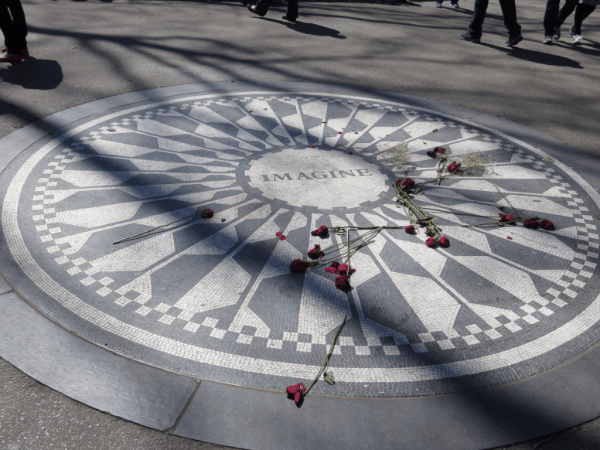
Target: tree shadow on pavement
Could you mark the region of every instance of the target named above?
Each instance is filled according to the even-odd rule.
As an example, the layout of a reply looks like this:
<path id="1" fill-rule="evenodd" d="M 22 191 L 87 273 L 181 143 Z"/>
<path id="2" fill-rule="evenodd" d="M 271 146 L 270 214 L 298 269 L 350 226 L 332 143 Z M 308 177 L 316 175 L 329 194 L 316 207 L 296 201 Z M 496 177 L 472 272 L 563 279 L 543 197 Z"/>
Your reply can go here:
<path id="1" fill-rule="evenodd" d="M 328 27 L 311 23 L 299 22 L 299 21 L 294 24 L 290 23 L 286 21 L 267 18 L 263 18 L 261 19 L 269 22 L 276 23 L 284 25 L 288 28 L 302 34 L 306 34 L 314 36 L 327 37 L 331 37 L 337 39 L 346 39 L 347 36 L 341 35 L 339 31 Z"/>
<path id="2" fill-rule="evenodd" d="M 57 88 L 63 80 L 63 73 L 61 65 L 57 61 L 51 60 L 38 59 L 33 57 L 26 57 L 23 62 L 9 66 L 0 68 L 0 80 L 15 85 L 19 85 L 26 89 L 39 90 L 49 90 Z"/>

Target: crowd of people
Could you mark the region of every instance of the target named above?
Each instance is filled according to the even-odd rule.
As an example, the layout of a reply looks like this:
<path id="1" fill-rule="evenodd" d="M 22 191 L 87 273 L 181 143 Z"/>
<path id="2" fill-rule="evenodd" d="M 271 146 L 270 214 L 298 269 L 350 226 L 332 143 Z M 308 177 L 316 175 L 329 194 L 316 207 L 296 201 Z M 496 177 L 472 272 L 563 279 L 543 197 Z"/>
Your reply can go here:
<path id="1" fill-rule="evenodd" d="M 582 45 L 581 29 L 583 21 L 594 11 L 600 0 L 565 0 L 565 4 L 559 9 L 561 0 L 547 0 L 544 22 L 544 36 L 543 43 L 549 45 L 561 39 L 561 27 L 569 16 L 575 11 L 574 22 L 569 31 L 574 45 Z M 29 54 L 26 41 L 27 27 L 25 16 L 20 0 L 0 0 L 0 27 L 5 39 L 5 46 L 0 53 L 0 62 L 9 62 L 20 61 Z M 516 0 L 499 0 L 504 19 L 504 23 L 510 35 L 505 45 L 513 46 L 522 41 L 521 28 L 517 21 Z M 481 42 L 482 28 L 488 6 L 489 0 L 475 0 L 474 9 L 474 15 L 467 32 L 460 35 L 461 39 L 477 43 Z M 241 1 L 254 15 L 265 16 L 271 3 L 278 3 L 278 0 L 258 0 L 255 4 L 251 4 L 246 0 Z M 298 0 L 288 0 L 288 7 L 287 14 L 283 16 L 284 20 L 295 23 L 298 16 Z M 450 6 L 455 9 L 459 8 L 459 0 L 451 0 Z M 441 9 L 444 0 L 436 0 L 436 7 Z"/>

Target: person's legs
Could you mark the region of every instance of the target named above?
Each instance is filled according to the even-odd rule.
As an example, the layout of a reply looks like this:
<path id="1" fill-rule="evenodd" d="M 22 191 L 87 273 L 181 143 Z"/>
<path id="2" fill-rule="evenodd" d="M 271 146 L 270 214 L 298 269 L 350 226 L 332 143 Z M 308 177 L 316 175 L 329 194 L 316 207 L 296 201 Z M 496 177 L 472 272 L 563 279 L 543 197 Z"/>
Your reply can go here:
<path id="1" fill-rule="evenodd" d="M 553 35 L 554 31 L 556 27 L 556 23 L 559 10 L 560 0 L 548 0 L 546 5 L 546 9 L 544 17 L 544 28 L 546 36 Z"/>
<path id="2" fill-rule="evenodd" d="M 258 0 L 258 1 L 255 6 L 255 9 L 257 13 L 261 15 L 265 15 L 267 12 L 269 8 L 270 4 L 270 0 Z"/>
<path id="3" fill-rule="evenodd" d="M 509 32 L 509 36 L 514 36 L 519 35 L 521 30 L 521 26 L 517 22 L 517 17 L 515 0 L 501 0 L 499 1 L 504 18 L 504 23 Z"/>
<path id="4" fill-rule="evenodd" d="M 22 50 L 27 48 L 26 38 L 27 34 L 27 26 L 24 12 L 20 0 L 3 0 L 8 7 L 9 10 L 12 17 L 14 41 L 14 47 L 18 48 L 19 54 Z"/>
<path id="5" fill-rule="evenodd" d="M 288 0 L 288 4 L 287 17 L 291 19 L 297 19 L 298 17 L 298 0 Z"/>
<path id="6" fill-rule="evenodd" d="M 559 28 L 565 21 L 573 12 L 578 4 L 579 0 L 566 0 L 565 4 L 558 12 L 557 17 L 555 23 L 555 28 Z"/>
<path id="7" fill-rule="evenodd" d="M 583 22 L 595 9 L 597 5 L 593 5 L 581 3 L 576 6 L 573 30 L 573 35 L 581 35 L 581 27 Z"/>
<path id="8" fill-rule="evenodd" d="M 473 36 L 477 37 L 481 37 L 482 33 L 482 26 L 484 21 L 489 0 L 475 0 L 474 7 L 474 16 L 469 26 L 469 30 Z"/>

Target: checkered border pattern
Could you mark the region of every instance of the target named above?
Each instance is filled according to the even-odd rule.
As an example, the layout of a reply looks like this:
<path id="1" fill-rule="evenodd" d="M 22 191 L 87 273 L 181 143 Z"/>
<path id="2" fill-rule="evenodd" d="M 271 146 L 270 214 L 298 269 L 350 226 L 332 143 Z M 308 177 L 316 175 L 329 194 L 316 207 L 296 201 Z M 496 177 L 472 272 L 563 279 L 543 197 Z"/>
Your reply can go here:
<path id="1" fill-rule="evenodd" d="M 534 168 L 543 172 L 549 181 L 558 185 L 560 190 L 570 196 L 568 204 L 575 218 L 580 243 L 574 259 L 569 269 L 555 287 L 548 289 L 546 295 L 553 300 L 538 299 L 539 306 L 527 304 L 520 307 L 526 315 L 515 317 L 484 331 L 475 324 L 466 326 L 463 330 L 454 330 L 447 332 L 421 333 L 407 338 L 395 336 L 384 337 L 370 336 L 361 337 L 341 336 L 333 353 L 352 352 L 357 355 L 369 355 L 373 352 L 382 351 L 386 355 L 399 355 L 401 346 L 409 346 L 416 353 L 470 346 L 500 338 L 508 332 L 518 332 L 524 325 L 537 323 L 541 319 L 554 313 L 553 308 L 566 306 L 569 300 L 573 300 L 593 275 L 593 271 L 597 266 L 599 243 L 597 228 L 589 211 L 577 194 L 545 161 L 527 154 L 510 144 L 503 144 L 504 149 L 517 153 L 523 160 L 533 163 Z M 51 161 L 38 182 L 33 199 L 33 219 L 49 254 L 56 255 L 55 261 L 60 265 L 65 265 L 66 271 L 70 276 L 80 276 L 80 282 L 87 287 L 97 284 L 95 292 L 102 297 L 117 295 L 109 286 L 115 281 L 107 276 L 101 278 L 92 276 L 95 272 L 90 263 L 83 258 L 71 259 L 75 251 L 69 243 L 57 236 L 63 233 L 59 226 L 54 226 L 55 210 L 50 206 L 55 203 L 51 188 L 55 186 L 66 165 L 77 158 L 77 151 L 85 148 L 84 144 L 100 139 L 112 132 L 112 128 L 104 126 L 71 144 L 71 149 L 65 149 Z M 249 326 L 239 333 L 217 327 L 220 320 L 207 317 L 200 323 L 195 323 L 184 312 L 167 314 L 174 306 L 162 303 L 152 308 L 144 305 L 150 299 L 141 294 L 132 299 L 121 295 L 113 301 L 120 306 L 135 305 L 135 313 L 145 316 L 156 311 L 158 322 L 168 325 L 181 321 L 185 322 L 184 330 L 194 333 L 203 328 L 210 329 L 209 336 L 216 339 L 224 339 L 227 334 L 237 335 L 236 342 L 249 345 L 254 341 L 261 342 L 268 348 L 281 350 L 286 342 L 295 343 L 298 352 L 311 352 L 319 347 L 326 348 L 330 343 L 325 336 L 271 331 L 267 337 Z M 191 107 L 188 103 L 145 113 L 111 123 L 111 127 L 130 126 L 132 119 L 146 119 Z M 434 121 L 436 116 L 367 102 L 355 102 L 350 100 L 334 99 L 335 102 L 350 105 L 357 103 L 367 107 L 403 112 Z M 479 131 L 446 119 L 442 123 L 446 126 L 463 129 L 474 135 L 479 135 Z M 257 97 L 231 98 L 230 101 L 293 99 L 293 97 L 267 97 Z M 484 133 L 479 137 L 486 141 L 502 144 L 502 140 Z M 203 102 L 194 102 L 194 105 L 208 106 L 217 102 L 210 100 Z M 317 97 L 294 97 L 299 100 L 316 101 Z M 332 99 L 320 97 L 326 102 Z M 225 102 L 225 98 L 217 101 Z"/>

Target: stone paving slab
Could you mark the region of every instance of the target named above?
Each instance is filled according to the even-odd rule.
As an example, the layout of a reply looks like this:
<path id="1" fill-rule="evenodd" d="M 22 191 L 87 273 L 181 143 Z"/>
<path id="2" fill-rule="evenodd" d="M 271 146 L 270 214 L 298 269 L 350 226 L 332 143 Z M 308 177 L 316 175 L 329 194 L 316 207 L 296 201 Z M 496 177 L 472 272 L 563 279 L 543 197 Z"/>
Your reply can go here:
<path id="1" fill-rule="evenodd" d="M 314 393 L 350 397 L 422 397 L 424 406 L 432 394 L 470 391 L 524 379 L 557 366 L 595 345 L 597 235 L 593 217 L 598 214 L 598 194 L 584 179 L 579 166 L 593 167 L 590 157 L 569 161 L 573 171 L 559 161 L 541 161 L 547 154 L 559 154 L 560 143 L 509 123 L 448 104 L 439 106 L 445 113 L 430 110 L 431 102 L 397 94 L 322 85 L 280 85 L 274 87 L 227 84 L 192 85 L 121 96 L 57 114 L 46 124 L 35 124 L 0 142 L 26 151 L 2 173 L 2 182 L 7 194 L 3 207 L 5 249 L 2 270 L 21 295 L 70 331 L 122 355 L 193 377 L 238 385 L 280 390 L 298 380 L 307 383 L 321 362 L 335 326 L 346 312 L 351 316 L 332 361 L 338 386 L 317 385 Z M 511 229 L 515 243 L 493 234 L 476 234 L 476 245 L 462 233 L 451 235 L 453 243 L 448 253 L 415 246 L 405 234 L 388 234 L 356 264 L 366 272 L 347 298 L 327 288 L 326 276 L 289 277 L 287 263 L 321 240 L 305 241 L 295 230 L 316 228 L 320 217 L 342 223 L 395 224 L 407 219 L 388 205 L 393 199 L 387 186 L 398 176 L 424 180 L 434 175 L 425 151 L 442 144 L 456 157 L 476 150 L 496 159 L 489 173 L 450 180 L 444 191 L 429 188 L 422 199 L 449 212 L 441 215 L 446 233 L 467 223 L 452 211 L 486 211 L 502 198 L 491 198 L 495 181 L 523 211 L 547 215 L 560 227 L 557 234 L 534 234 L 520 227 Z M 201 414 L 214 392 L 224 388 L 233 399 L 276 396 L 281 405 L 292 405 L 281 394 L 227 387 L 204 381 L 176 432 L 194 438 L 239 446 L 228 428 L 231 402 L 209 417 Z M 215 209 L 218 220 L 196 222 L 211 228 L 177 235 L 177 228 L 149 238 L 150 244 L 128 243 L 119 250 L 110 244 L 117 239 L 178 216 L 177 210 L 193 211 L 206 205 Z M 327 188 L 298 196 L 299 190 L 313 189 L 298 174 L 318 179 L 316 170 L 357 183 L 351 197 L 325 195 Z M 457 433 L 467 449 L 502 444 L 492 423 L 480 437 Z M 415 165 L 399 173 L 388 150 L 407 140 Z M 403 281 L 411 280 L 430 289 L 441 280 L 452 293 L 414 298 L 417 289 L 403 289 Z M 166 279 L 177 280 L 164 286 L 160 284 L 176 254 L 212 256 L 179 266 Z M 557 421 L 514 435 L 522 439 L 564 427 L 565 421 Z M 336 402 L 318 399 L 314 406 L 329 415 Z M 174 423 L 175 411 L 191 397 L 188 391 L 162 424 Z M 530 254 L 513 261 L 514 245 L 525 246 Z M 145 204 L 151 205 L 141 216 L 121 211 Z M 413 263 L 405 267 L 389 249 L 389 244 Z M 290 285 L 261 284 L 276 275 Z M 284 231 L 289 240 L 277 242 L 276 230 Z M 298 182 L 290 188 L 270 186 L 287 181 Z M 135 421 L 160 429 L 147 417 Z M 440 408 L 423 406 L 423 417 Z M 359 178 L 366 175 L 374 177 L 364 184 Z M 329 179 L 328 189 L 341 188 Z M 298 169 L 313 160 L 317 166 Z M 14 196 L 20 188 L 31 193 Z M 363 284 L 377 276 L 376 285 Z M 40 139 L 43 129 L 53 133 Z M 392 319 L 402 310 L 404 319 Z"/>

